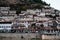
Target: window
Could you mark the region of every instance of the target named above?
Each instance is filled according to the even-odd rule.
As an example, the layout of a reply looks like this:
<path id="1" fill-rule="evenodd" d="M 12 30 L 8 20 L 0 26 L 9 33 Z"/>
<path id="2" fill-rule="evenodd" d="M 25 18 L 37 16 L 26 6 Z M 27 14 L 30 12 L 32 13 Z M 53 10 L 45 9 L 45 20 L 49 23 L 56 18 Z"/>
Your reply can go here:
<path id="1" fill-rule="evenodd" d="M 11 28 L 10 25 L 9 28 Z"/>
<path id="2" fill-rule="evenodd" d="M 45 15 L 50 15 L 52 13 L 45 13 Z"/>
<path id="3" fill-rule="evenodd" d="M 48 27 L 48 22 L 44 22 L 43 25 L 46 27 Z"/>
<path id="4" fill-rule="evenodd" d="M 4 28 L 4 26 L 0 26 L 3 28 Z"/>
<path id="5" fill-rule="evenodd" d="M 55 16 L 55 14 L 50 14 L 53 16 Z"/>
<path id="6" fill-rule="evenodd" d="M 57 25 L 60 27 L 60 24 Z"/>
<path id="7" fill-rule="evenodd" d="M 60 20 L 60 18 L 57 19 Z"/>
<path id="8" fill-rule="evenodd" d="M 51 22 L 48 23 L 49 26 L 53 26 L 53 23 Z"/>
<path id="9" fill-rule="evenodd" d="M 1 26 L 4 28 L 6 28 L 6 26 Z"/>
<path id="10" fill-rule="evenodd" d="M 8 28 L 8 26 L 5 26 L 5 28 Z"/>
<path id="11" fill-rule="evenodd" d="M 35 24 L 38 26 L 40 26 L 40 24 Z"/>
<path id="12" fill-rule="evenodd" d="M 1 29 L 1 25 L 0 27 Z"/>

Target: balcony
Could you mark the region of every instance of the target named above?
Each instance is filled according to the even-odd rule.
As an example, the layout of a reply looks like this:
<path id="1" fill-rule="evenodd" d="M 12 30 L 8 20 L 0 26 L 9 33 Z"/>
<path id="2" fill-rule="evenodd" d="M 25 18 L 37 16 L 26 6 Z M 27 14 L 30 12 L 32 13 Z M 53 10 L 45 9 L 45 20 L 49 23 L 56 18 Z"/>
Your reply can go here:
<path id="1" fill-rule="evenodd" d="M 48 27 L 48 22 L 43 22 L 44 27 Z"/>
<path id="2" fill-rule="evenodd" d="M 53 17 L 57 15 L 55 13 L 51 13 L 51 17 L 52 15 Z"/>
<path id="3" fill-rule="evenodd" d="M 57 19 L 59 22 L 60 18 L 60 17 L 56 17 L 56 21 Z"/>
<path id="4" fill-rule="evenodd" d="M 45 13 L 40 13 L 38 14 L 36 15 L 38 16 L 45 16 Z"/>
<path id="5" fill-rule="evenodd" d="M 51 12 L 51 9 L 42 9 L 43 12 Z"/>
<path id="6" fill-rule="evenodd" d="M 31 18 L 20 18 L 17 20 L 22 21 L 33 21 L 33 19 Z"/>
<path id="7" fill-rule="evenodd" d="M 51 13 L 45 13 L 45 15 L 51 15 Z"/>
<path id="8" fill-rule="evenodd" d="M 34 19 L 38 21 L 46 21 L 50 20 L 50 18 L 42 17 L 35 17 Z"/>
<path id="9" fill-rule="evenodd" d="M 11 8 L 9 7 L 0 7 L 2 11 L 3 10 L 9 10 Z"/>
<path id="10" fill-rule="evenodd" d="M 8 14 L 8 11 L 1 11 L 2 14 Z"/>
<path id="11" fill-rule="evenodd" d="M 60 29 L 60 21 L 58 21 L 57 24 L 57 29 Z"/>
<path id="12" fill-rule="evenodd" d="M 16 11 L 9 11 L 10 14 L 16 14 Z"/>
<path id="13" fill-rule="evenodd" d="M 47 31 L 49 30 L 45 30 L 41 33 L 46 34 L 58 34 L 60 32 L 57 30 L 51 30 Z"/>

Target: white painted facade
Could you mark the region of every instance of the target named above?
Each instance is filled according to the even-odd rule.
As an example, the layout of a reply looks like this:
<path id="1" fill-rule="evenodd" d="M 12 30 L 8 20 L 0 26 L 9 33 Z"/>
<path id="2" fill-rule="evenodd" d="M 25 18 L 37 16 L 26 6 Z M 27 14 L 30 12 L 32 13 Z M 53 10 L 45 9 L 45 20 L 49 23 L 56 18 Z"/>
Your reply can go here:
<path id="1" fill-rule="evenodd" d="M 0 30 L 11 30 L 11 28 L 13 24 L 14 23 L 0 23 Z"/>

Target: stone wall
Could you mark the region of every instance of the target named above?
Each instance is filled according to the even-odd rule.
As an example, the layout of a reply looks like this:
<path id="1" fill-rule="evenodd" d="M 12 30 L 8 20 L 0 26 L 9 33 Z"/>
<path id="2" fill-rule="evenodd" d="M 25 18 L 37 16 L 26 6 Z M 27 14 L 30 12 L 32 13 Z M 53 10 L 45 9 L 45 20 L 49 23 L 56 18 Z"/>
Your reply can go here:
<path id="1" fill-rule="evenodd" d="M 42 35 L 41 38 L 42 36 L 42 40 L 60 40 L 60 35 Z"/>
<path id="2" fill-rule="evenodd" d="M 31 40 L 31 38 L 37 38 L 35 37 L 39 38 L 39 35 L 37 34 L 32 33 L 26 34 L 28 33 L 23 34 L 15 33 L 7 33 L 3 34 L 5 33 L 0 33 L 0 40 Z"/>

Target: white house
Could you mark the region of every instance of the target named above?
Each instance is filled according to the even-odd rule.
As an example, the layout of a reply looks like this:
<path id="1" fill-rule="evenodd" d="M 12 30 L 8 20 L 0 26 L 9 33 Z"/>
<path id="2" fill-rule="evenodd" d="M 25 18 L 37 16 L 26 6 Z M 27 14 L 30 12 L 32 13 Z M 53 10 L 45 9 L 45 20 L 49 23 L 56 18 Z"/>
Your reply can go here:
<path id="1" fill-rule="evenodd" d="M 5 32 L 6 30 L 6 32 L 11 30 L 11 28 L 13 24 L 12 22 L 0 22 L 0 31 L 1 31 Z"/>

